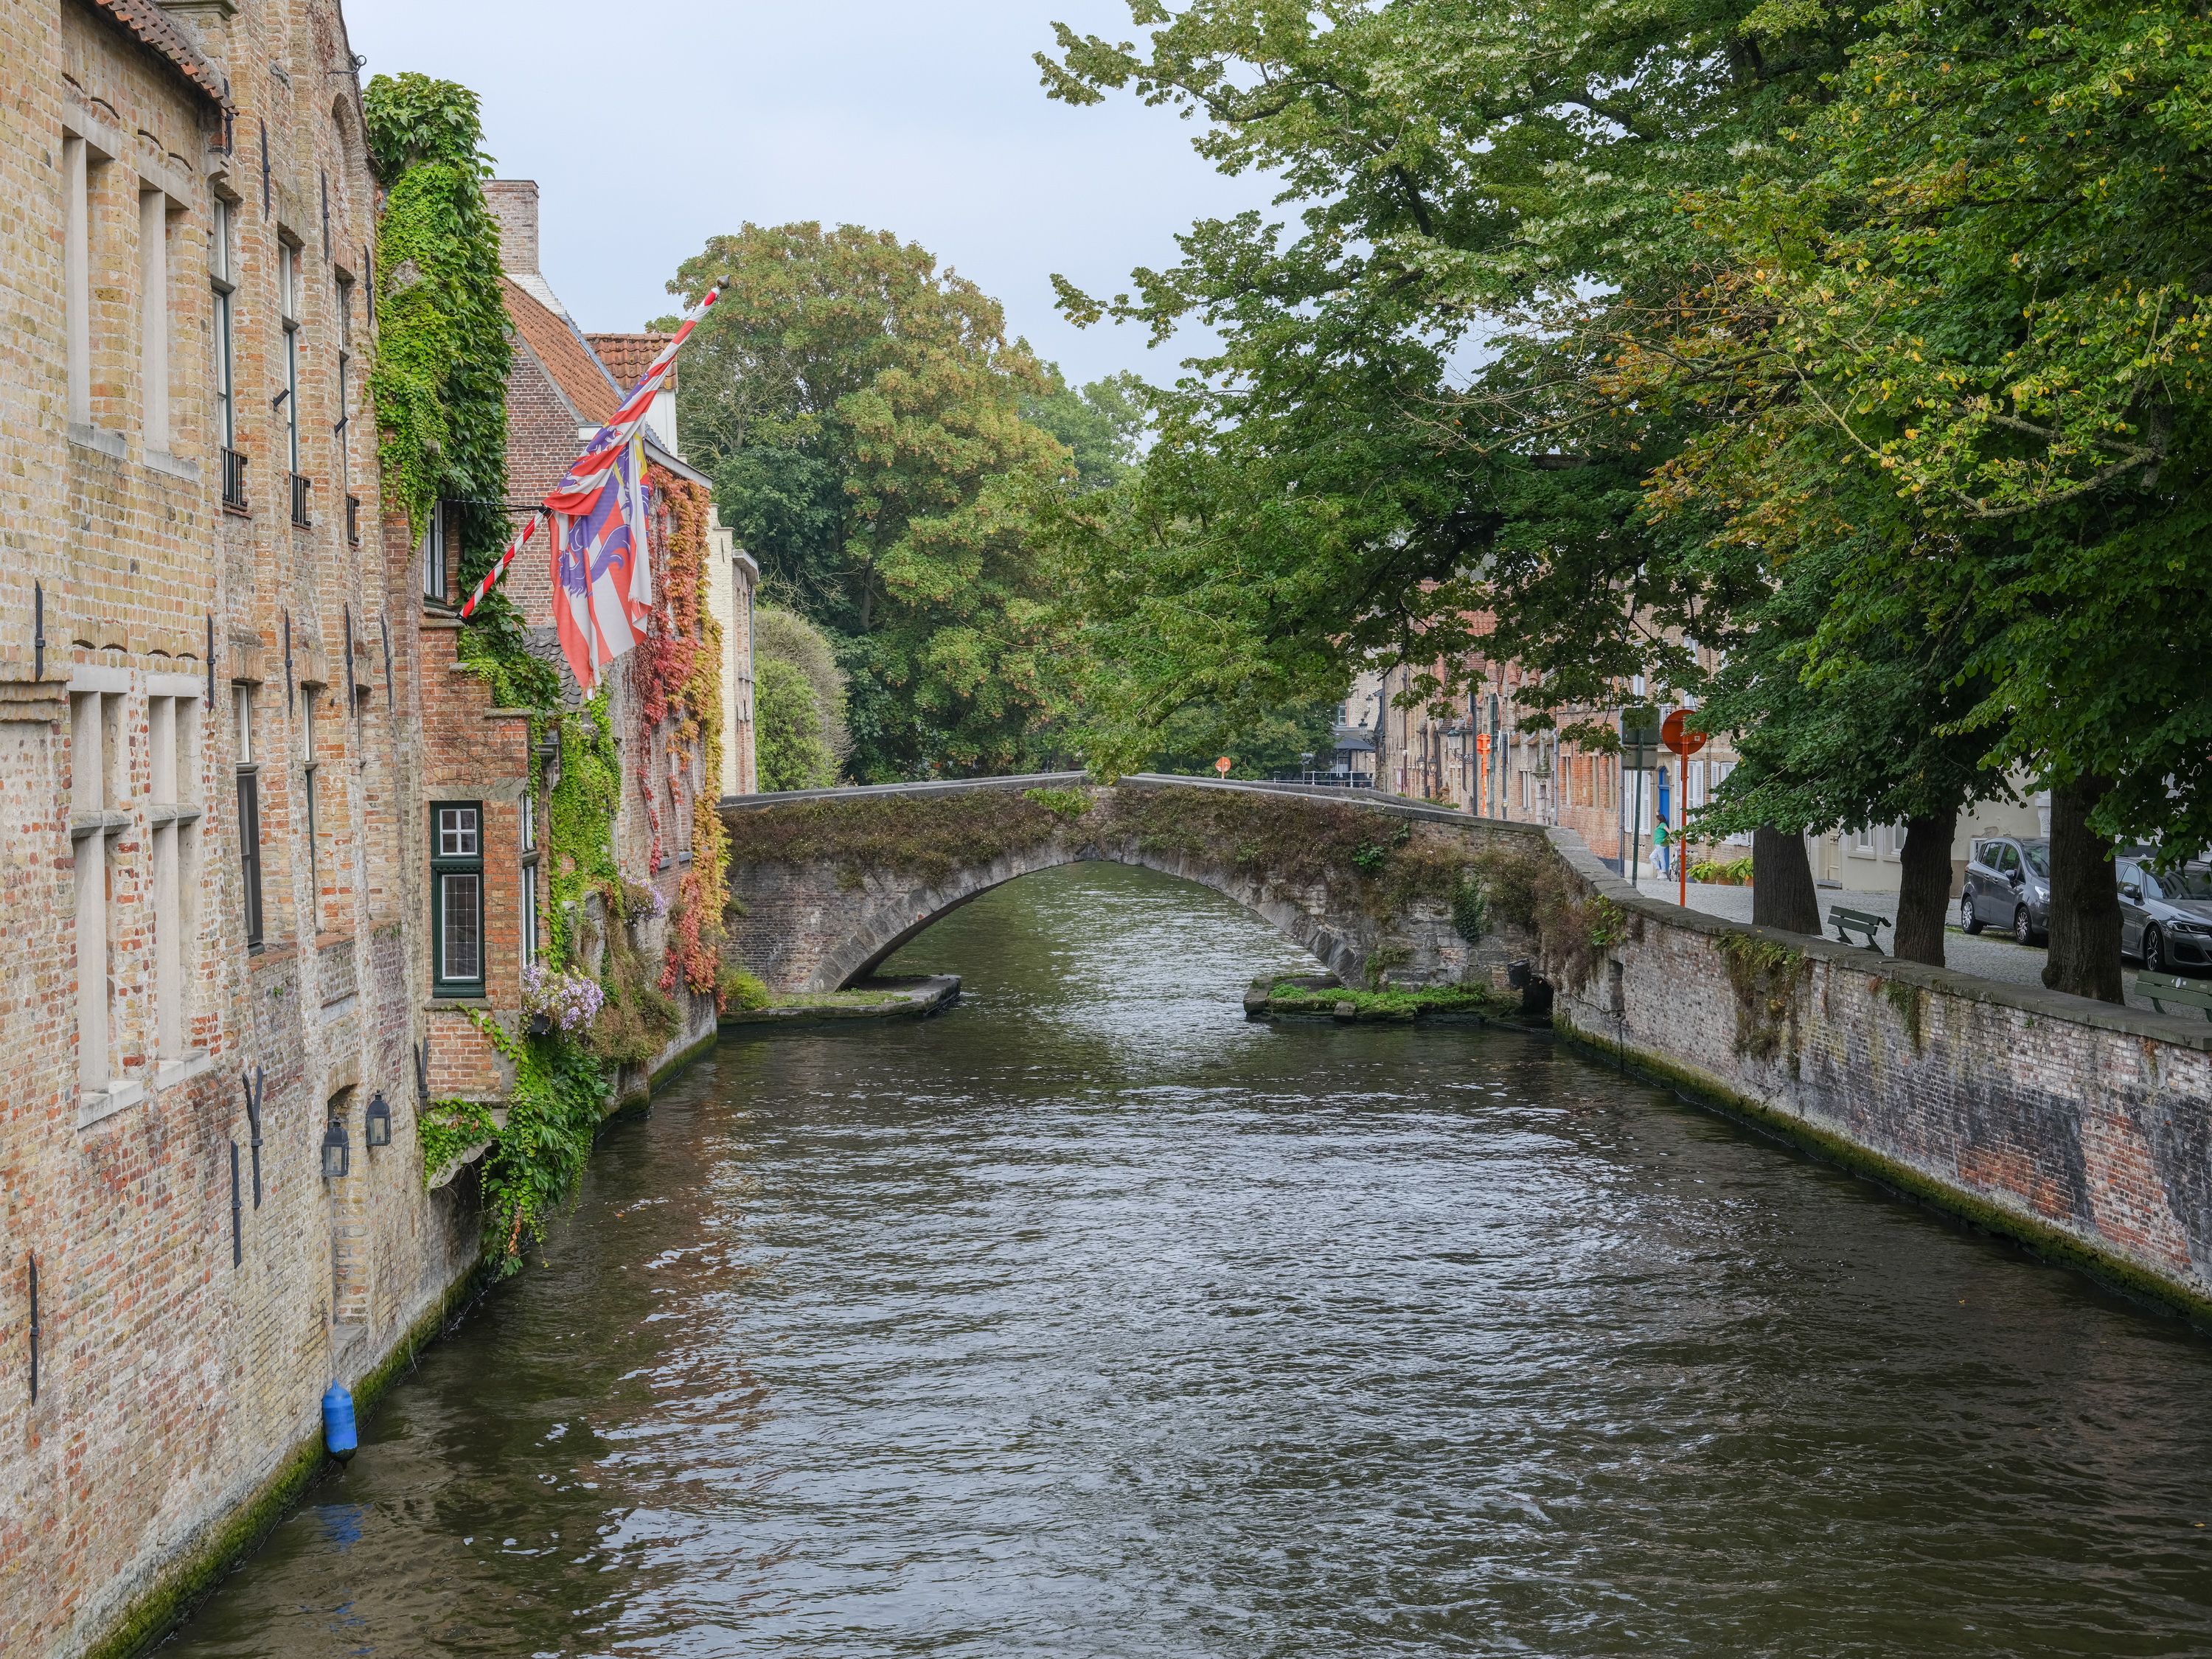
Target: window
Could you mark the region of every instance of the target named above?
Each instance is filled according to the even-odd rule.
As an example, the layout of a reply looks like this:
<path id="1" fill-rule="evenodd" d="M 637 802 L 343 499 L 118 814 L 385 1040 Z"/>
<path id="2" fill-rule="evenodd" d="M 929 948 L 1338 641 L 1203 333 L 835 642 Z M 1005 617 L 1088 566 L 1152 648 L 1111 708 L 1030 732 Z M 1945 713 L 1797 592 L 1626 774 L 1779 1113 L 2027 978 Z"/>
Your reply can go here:
<path id="1" fill-rule="evenodd" d="M 534 799 L 526 794 L 521 801 L 520 826 L 522 861 L 520 872 L 520 963 L 525 969 L 534 964 L 538 959 L 538 859 Z"/>
<path id="2" fill-rule="evenodd" d="M 167 240 L 167 198 L 156 188 L 140 191 L 140 258 L 142 285 L 140 343 L 143 437 L 147 452 L 167 453 L 171 447 L 170 342 L 171 328 Z"/>
<path id="3" fill-rule="evenodd" d="M 443 604 L 447 599 L 448 583 L 446 515 L 442 501 L 433 503 L 421 544 L 420 558 L 422 597 Z"/>
<path id="4" fill-rule="evenodd" d="M 214 298 L 213 319 L 215 431 L 224 469 L 224 504 L 234 507 L 244 507 L 243 468 L 233 465 L 237 453 L 234 393 L 233 315 L 233 272 L 231 204 L 219 196 L 212 200 L 210 244 L 210 278 Z"/>
<path id="5" fill-rule="evenodd" d="M 292 520 L 295 525 L 305 526 L 307 520 L 299 420 L 300 362 L 299 344 L 300 255 L 297 246 L 284 242 L 279 246 L 279 298 L 283 327 L 283 365 L 285 388 L 277 395 L 283 415 L 283 436 L 291 482 Z"/>
<path id="6" fill-rule="evenodd" d="M 431 808 L 433 980 L 437 995 L 481 996 L 484 988 L 482 823 L 480 803 L 434 803 Z"/>
<path id="7" fill-rule="evenodd" d="M 90 234 L 91 230 L 90 172 L 94 161 L 85 139 L 65 136 L 63 145 L 65 200 L 64 247 L 65 323 L 68 374 L 68 420 L 75 425 L 88 425 L 92 420 L 90 319 L 91 313 Z"/>
<path id="8" fill-rule="evenodd" d="M 187 1054 L 186 988 L 192 974 L 191 943 L 198 932 L 194 896 L 198 893 L 198 697 L 186 696 L 155 696 L 148 701 L 151 796 L 149 816 L 152 831 L 156 1054 L 164 1062 L 181 1061 Z"/>
<path id="9" fill-rule="evenodd" d="M 338 417 L 332 428 L 337 455 L 337 471 L 342 488 L 349 487 L 351 381 L 351 319 L 354 286 L 349 279 L 341 276 L 337 283 L 337 314 L 339 341 L 337 381 Z"/>
<path id="10" fill-rule="evenodd" d="M 249 951 L 258 951 L 264 945 L 260 822 L 258 805 L 258 764 L 255 742 L 253 712 L 254 689 L 249 685 L 236 685 L 232 689 L 238 813 L 237 830 L 241 855 L 246 939 Z"/>

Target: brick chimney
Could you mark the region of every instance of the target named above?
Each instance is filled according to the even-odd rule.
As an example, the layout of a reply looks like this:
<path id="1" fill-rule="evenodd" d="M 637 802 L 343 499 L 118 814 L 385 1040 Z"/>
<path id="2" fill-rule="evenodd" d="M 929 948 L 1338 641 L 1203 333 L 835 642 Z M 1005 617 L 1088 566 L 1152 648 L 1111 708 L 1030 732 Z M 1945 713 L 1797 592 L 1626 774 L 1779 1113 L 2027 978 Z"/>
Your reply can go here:
<path id="1" fill-rule="evenodd" d="M 539 222 L 538 186 L 535 181 L 525 179 L 493 179 L 484 185 L 486 201 L 500 228 L 501 270 L 513 275 L 538 275 L 539 268 Z"/>

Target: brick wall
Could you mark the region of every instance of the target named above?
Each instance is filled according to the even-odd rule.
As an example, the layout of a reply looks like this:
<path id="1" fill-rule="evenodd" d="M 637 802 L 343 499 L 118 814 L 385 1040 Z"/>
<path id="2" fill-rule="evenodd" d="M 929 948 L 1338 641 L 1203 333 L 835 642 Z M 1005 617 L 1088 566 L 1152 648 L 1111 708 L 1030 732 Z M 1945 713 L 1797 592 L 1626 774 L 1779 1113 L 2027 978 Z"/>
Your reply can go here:
<path id="1" fill-rule="evenodd" d="M 420 821 L 413 640 L 409 532 L 384 529 L 362 391 L 375 350 L 366 289 L 373 199 L 352 82 L 326 72 L 350 52 L 333 0 L 166 8 L 232 88 L 236 152 L 222 149 L 215 110 L 164 59 L 82 0 L 37 0 L 0 19 L 0 282 L 10 301 L 0 382 L 0 917 L 15 945 L 0 963 L 9 1042 L 0 1076 L 0 1651 L 77 1653 L 202 1549 L 216 1528 L 314 1431 L 322 1389 L 374 1367 L 475 1257 L 466 1194 L 424 1194 L 414 1126 L 414 1051 L 422 1029 L 421 858 L 399 828 Z M 109 158 L 93 176 L 91 420 L 70 425 L 64 313 L 65 138 L 82 133 Z M 78 1088 L 76 854 L 87 832 L 101 843 L 106 936 L 90 970 L 109 984 L 117 1088 L 94 1100 Z M 235 448 L 247 458 L 246 510 L 222 504 L 209 246 L 217 198 L 230 202 Z M 288 239 L 301 252 L 298 408 L 310 523 L 294 524 L 276 393 L 285 385 L 276 252 Z M 177 838 L 183 1054 L 158 1049 L 159 865 L 173 806 L 187 809 Z M 112 798 L 99 824 L 71 823 L 80 756 L 70 695 L 109 702 Z M 258 766 L 264 939 L 248 946 L 236 781 L 242 765 Z M 170 428 L 161 447 L 139 378 L 147 317 L 165 315 L 169 331 Z M 194 724 L 172 803 L 155 798 L 152 698 Z M 163 296 L 143 294 L 140 196 L 160 191 L 168 278 Z M 37 1257 L 43 1342 L 38 1400 L 28 1398 L 28 1261 Z M 350 1177 L 324 1182 L 317 1150 L 333 1114 L 352 1143 Z M 259 1202 L 240 1071 L 263 1079 Z M 395 1117 L 392 1146 L 364 1146 L 365 1109 L 381 1093 Z M 252 693 L 254 754 L 240 750 L 233 690 Z M 231 1151 L 240 1169 L 238 1262 L 233 1263 Z M 44 662 L 33 647 L 33 582 L 45 595 Z M 346 495 L 362 498 L 361 541 L 348 535 Z M 318 810 L 311 846 L 305 798 L 312 759 Z"/>
<path id="2" fill-rule="evenodd" d="M 2204 1311 L 2212 1311 L 2212 1027 L 1892 960 L 1828 941 L 1732 925 L 1653 900 L 1609 874 L 1575 838 L 1553 830 L 1548 839 L 1588 887 L 1622 907 L 1630 931 L 1586 986 L 1561 988 L 1554 1012 L 1562 1026 L 1936 1201 Z M 1721 945 L 1730 937 L 1769 942 L 1798 954 L 1797 965 L 1778 982 L 1782 1016 L 1760 1018 L 1766 982 L 1741 995 Z"/>

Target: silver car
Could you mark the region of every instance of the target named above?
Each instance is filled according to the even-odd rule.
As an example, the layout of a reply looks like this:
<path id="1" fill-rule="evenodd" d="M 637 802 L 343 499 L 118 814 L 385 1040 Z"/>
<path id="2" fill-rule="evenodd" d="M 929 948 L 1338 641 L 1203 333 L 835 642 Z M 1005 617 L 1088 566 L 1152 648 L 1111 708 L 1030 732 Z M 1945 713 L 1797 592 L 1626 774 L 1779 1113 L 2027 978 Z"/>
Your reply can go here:
<path id="1" fill-rule="evenodd" d="M 1974 841 L 1960 904 L 1960 923 L 1964 932 L 1975 935 L 1989 926 L 2008 929 L 2020 945 L 2031 945 L 2043 938 L 2047 926 L 2050 896 L 2048 842 L 2040 838 L 1996 837 Z"/>
<path id="2" fill-rule="evenodd" d="M 2123 854 L 2116 862 L 2122 921 L 2122 953 L 2139 957 L 2147 973 L 2212 966 L 2212 870 L 2199 863 L 2166 872 L 2156 872 L 2141 860 Z"/>

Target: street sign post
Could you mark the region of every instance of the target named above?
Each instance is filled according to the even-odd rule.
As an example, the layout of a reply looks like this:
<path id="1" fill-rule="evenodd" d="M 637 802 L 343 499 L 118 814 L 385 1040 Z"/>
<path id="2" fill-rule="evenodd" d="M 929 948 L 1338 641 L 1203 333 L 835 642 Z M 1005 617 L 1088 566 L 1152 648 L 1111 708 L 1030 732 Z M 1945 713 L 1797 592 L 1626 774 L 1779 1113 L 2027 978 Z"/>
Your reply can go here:
<path id="1" fill-rule="evenodd" d="M 1692 711 L 1680 708 L 1669 713 L 1662 725 L 1662 742 L 1685 763 L 1677 794 L 1679 799 L 1679 825 L 1674 833 L 1674 856 L 1679 875 L 1679 902 L 1686 908 L 1686 859 L 1685 855 L 1687 802 L 1686 759 L 1705 747 L 1707 734 L 1690 728 L 1686 717 Z"/>
<path id="2" fill-rule="evenodd" d="M 1662 724 L 1656 709 L 1640 706 L 1624 709 L 1620 717 L 1620 740 L 1623 767 L 1634 772 L 1634 805 L 1628 826 L 1628 871 L 1632 885 L 1637 885 L 1640 851 L 1643 774 L 1656 765 Z"/>
<path id="3" fill-rule="evenodd" d="M 1225 778 L 1232 767 L 1232 760 L 1226 756 L 1218 758 L 1215 766 L 1218 773 Z"/>

